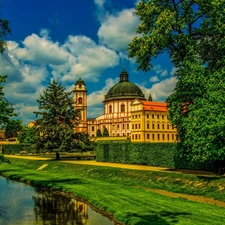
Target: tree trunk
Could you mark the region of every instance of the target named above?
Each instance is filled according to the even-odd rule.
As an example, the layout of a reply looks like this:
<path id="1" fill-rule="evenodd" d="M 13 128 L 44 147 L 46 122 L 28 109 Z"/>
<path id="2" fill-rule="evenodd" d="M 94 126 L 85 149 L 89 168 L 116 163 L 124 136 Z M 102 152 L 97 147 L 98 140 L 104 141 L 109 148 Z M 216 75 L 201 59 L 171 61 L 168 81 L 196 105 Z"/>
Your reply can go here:
<path id="1" fill-rule="evenodd" d="M 219 160 L 218 159 L 215 163 L 215 168 L 214 173 L 220 175 L 224 175 L 225 171 L 225 161 Z"/>
<path id="2" fill-rule="evenodd" d="M 58 151 L 56 153 L 56 160 L 60 160 L 60 155 Z"/>

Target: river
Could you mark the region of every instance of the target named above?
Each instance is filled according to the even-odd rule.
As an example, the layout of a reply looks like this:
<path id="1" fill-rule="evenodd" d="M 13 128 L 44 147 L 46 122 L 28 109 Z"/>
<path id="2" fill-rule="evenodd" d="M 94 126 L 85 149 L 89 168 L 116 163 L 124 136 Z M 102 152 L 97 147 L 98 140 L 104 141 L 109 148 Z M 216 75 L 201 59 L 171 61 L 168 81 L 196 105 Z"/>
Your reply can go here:
<path id="1" fill-rule="evenodd" d="M 85 225 L 113 225 L 114 223 L 107 218 L 98 213 L 93 210 L 88 205 L 73 198 L 58 194 L 50 191 L 46 191 L 32 187 L 23 183 L 18 182 L 10 180 L 0 176 L 0 224 L 3 225 Z"/>

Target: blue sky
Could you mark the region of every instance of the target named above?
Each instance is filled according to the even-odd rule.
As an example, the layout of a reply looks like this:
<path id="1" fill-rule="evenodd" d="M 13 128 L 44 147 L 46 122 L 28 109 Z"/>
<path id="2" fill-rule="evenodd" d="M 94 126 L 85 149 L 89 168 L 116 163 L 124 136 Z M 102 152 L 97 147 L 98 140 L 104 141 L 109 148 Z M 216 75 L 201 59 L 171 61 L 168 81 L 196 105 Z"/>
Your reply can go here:
<path id="1" fill-rule="evenodd" d="M 22 0 L 18 1 L 12 0 L 0 0 L 3 5 L 1 9 L 3 19 L 9 19 L 12 31 L 12 34 L 7 36 L 8 48 L 1 57 L 0 62 L 0 74 L 8 74 L 8 79 L 4 85 L 6 98 L 13 104 L 18 114 L 18 119 L 22 119 L 25 125 L 35 118 L 33 111 L 37 111 L 38 105 L 36 101 L 52 79 L 54 79 L 59 82 L 69 90 L 72 90 L 77 79 L 80 77 L 85 81 L 88 92 L 88 117 L 93 118 L 103 113 L 103 104 L 104 96 L 111 87 L 118 82 L 119 75 L 124 67 L 129 74 L 129 80 L 140 86 L 146 97 L 151 93 L 154 101 L 164 101 L 174 88 L 176 80 L 173 76 L 174 68 L 166 54 L 161 55 L 153 61 L 154 68 L 148 72 L 136 71 L 137 65 L 134 59 L 127 59 L 127 49 L 128 43 L 136 36 L 136 28 L 140 22 L 138 17 L 133 13 L 138 0 L 66 0 L 62 1 L 56 0 Z"/>

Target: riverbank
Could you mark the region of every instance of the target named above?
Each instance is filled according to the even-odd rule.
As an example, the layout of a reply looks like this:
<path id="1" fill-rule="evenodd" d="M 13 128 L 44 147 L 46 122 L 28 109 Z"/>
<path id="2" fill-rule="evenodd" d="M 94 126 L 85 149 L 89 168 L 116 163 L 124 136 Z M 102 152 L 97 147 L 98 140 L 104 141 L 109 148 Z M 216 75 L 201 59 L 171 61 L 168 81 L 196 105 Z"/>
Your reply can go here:
<path id="1" fill-rule="evenodd" d="M 114 217 L 118 221 L 131 225 L 135 225 L 156 224 L 165 225 L 174 223 L 179 224 L 221 224 L 225 223 L 224 207 L 198 202 L 194 199 L 190 201 L 186 199 L 174 196 L 165 196 L 167 192 L 173 192 L 192 195 L 200 196 L 217 199 L 222 203 L 225 201 L 225 179 L 217 177 L 198 176 L 189 174 L 181 174 L 169 172 L 148 171 L 144 171 L 84 165 L 69 164 L 53 161 L 33 161 L 22 159 L 10 159 L 13 164 L 0 164 L 0 172 L 5 175 L 24 182 L 28 182 L 32 185 L 37 186 L 46 186 L 50 188 L 71 193 L 88 201 L 93 205 Z M 45 164 L 49 165 L 41 170 L 36 169 Z"/>

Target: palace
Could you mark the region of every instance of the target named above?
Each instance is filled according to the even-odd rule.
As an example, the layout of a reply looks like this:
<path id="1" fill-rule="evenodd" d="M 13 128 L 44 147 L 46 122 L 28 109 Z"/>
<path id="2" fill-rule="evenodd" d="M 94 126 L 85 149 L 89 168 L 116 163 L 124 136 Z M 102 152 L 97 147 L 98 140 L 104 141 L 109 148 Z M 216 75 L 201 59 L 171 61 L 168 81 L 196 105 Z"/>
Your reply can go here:
<path id="1" fill-rule="evenodd" d="M 77 131 L 82 132 L 88 132 L 90 137 L 95 137 L 98 129 L 103 133 L 104 129 L 107 128 L 110 137 L 129 137 L 132 142 L 172 142 L 176 141 L 176 136 L 177 132 L 168 119 L 167 103 L 147 101 L 141 89 L 135 84 L 129 81 L 129 75 L 124 69 L 120 75 L 119 82 L 112 87 L 105 96 L 104 102 L 104 114 L 101 115 L 93 119 L 87 117 L 87 91 L 85 83 L 80 77 L 75 84 L 74 93 L 75 109 L 82 108 L 81 117 L 81 121 L 78 127 Z"/>

